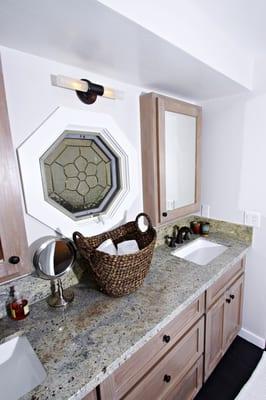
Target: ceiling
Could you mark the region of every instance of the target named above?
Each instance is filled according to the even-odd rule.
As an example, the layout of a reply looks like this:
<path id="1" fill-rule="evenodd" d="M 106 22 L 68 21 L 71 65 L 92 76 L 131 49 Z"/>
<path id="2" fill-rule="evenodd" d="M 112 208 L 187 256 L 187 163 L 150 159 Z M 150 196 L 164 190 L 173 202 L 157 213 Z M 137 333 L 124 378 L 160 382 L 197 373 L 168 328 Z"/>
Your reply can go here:
<path id="1" fill-rule="evenodd" d="M 265 21 L 266 11 L 266 0 L 189 0 L 203 12 L 207 15 L 219 26 L 221 30 L 225 31 L 230 38 L 240 47 L 249 51 L 251 56 L 255 57 L 259 55 L 262 56 L 266 56 L 266 25 Z"/>
<path id="2" fill-rule="evenodd" d="M 25 0 L 21 1 L 13 0 L 0 1 L 0 45 L 13 48 L 39 56 L 76 66 L 152 90 L 162 91 L 174 95 L 197 100 L 202 100 L 236 94 L 247 90 L 244 87 L 215 70 L 151 32 L 95 0 Z M 214 1 L 209 0 L 196 0 L 201 2 L 206 13 L 210 13 Z M 218 20 L 219 14 L 216 8 L 214 13 Z M 229 0 L 223 0 L 220 4 L 225 2 L 229 4 Z M 220 17 L 222 25 L 222 13 Z"/>

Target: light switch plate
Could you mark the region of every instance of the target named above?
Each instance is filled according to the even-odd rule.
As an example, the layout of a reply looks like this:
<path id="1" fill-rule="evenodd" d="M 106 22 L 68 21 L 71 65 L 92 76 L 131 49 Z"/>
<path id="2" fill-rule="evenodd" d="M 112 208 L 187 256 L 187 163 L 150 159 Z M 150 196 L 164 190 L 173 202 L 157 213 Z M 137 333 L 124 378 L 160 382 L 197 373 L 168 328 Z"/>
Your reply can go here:
<path id="1" fill-rule="evenodd" d="M 203 216 L 207 218 L 211 217 L 210 216 L 210 205 L 206 205 L 202 204 L 201 207 L 201 216 Z"/>
<path id="2" fill-rule="evenodd" d="M 244 211 L 244 224 L 250 226 L 258 228 L 260 227 L 261 221 L 260 223 L 261 218 L 261 214 L 259 212 L 251 211 Z"/>

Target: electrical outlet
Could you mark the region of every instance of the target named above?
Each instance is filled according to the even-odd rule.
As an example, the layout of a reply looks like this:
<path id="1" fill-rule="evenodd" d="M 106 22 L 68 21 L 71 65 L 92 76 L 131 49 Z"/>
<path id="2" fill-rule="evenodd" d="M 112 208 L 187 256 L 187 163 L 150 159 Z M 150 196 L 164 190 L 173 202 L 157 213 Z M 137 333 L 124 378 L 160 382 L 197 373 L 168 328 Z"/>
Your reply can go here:
<path id="1" fill-rule="evenodd" d="M 210 205 L 201 205 L 201 216 L 203 216 L 207 218 L 211 217 L 210 216 Z"/>
<path id="2" fill-rule="evenodd" d="M 250 226 L 258 228 L 260 227 L 260 223 L 261 215 L 259 212 L 249 211 L 244 211 L 244 224 Z"/>

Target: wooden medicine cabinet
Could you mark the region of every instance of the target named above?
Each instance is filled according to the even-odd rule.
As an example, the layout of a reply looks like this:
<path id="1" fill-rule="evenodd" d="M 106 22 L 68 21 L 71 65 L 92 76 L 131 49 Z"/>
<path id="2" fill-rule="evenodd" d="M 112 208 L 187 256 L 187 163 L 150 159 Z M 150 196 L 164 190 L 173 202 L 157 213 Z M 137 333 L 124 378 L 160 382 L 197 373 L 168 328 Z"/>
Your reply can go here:
<path id="1" fill-rule="evenodd" d="M 149 93 L 140 96 L 141 133 L 144 209 L 151 217 L 154 225 L 158 226 L 194 212 L 200 210 L 200 147 L 201 125 L 201 107 L 154 93 Z"/>
<path id="2" fill-rule="evenodd" d="M 8 114 L 2 67 L 0 57 L 0 173 L 1 179 L 0 202 L 1 206 L 0 213 L 0 284 L 31 272 L 31 266 L 28 255 L 28 249 L 22 209 L 21 197 L 16 159 L 12 142 Z"/>

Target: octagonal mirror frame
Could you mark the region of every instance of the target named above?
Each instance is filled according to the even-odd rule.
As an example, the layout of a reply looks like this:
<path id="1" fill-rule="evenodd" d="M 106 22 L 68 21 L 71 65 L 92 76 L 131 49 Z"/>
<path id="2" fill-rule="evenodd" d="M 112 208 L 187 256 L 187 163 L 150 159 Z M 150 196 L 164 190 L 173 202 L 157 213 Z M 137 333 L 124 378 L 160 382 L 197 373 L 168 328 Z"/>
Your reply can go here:
<path id="1" fill-rule="evenodd" d="M 75 230 L 80 230 L 86 235 L 96 234 L 109 229 L 123 220 L 125 213 L 135 201 L 138 192 L 137 187 L 137 180 L 138 178 L 134 172 L 134 167 L 137 157 L 135 149 L 115 122 L 111 116 L 102 113 L 80 110 L 64 107 L 58 107 L 28 138 L 17 150 L 18 154 L 26 208 L 26 212 L 30 215 L 51 228 L 55 231 L 59 231 L 69 238 Z M 43 189 L 42 174 L 40 164 L 40 159 L 45 153 L 58 139 L 65 131 L 92 132 L 99 135 L 108 145 L 113 153 L 116 154 L 120 161 L 120 189 L 110 205 L 107 208 L 100 217 L 96 216 L 91 216 L 78 220 L 74 220 L 53 205 L 46 201 Z"/>

